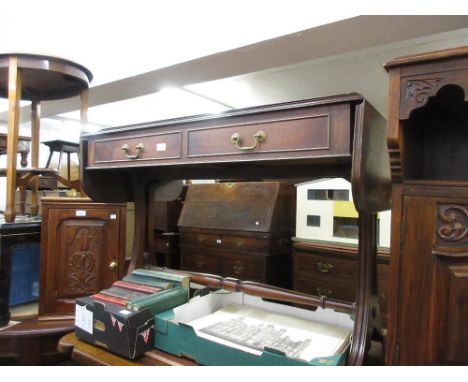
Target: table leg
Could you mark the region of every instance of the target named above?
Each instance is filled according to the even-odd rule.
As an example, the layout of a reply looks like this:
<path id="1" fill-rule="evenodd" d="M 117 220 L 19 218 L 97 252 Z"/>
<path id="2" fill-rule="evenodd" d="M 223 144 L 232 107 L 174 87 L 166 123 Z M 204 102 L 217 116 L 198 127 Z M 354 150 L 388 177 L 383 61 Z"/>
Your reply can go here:
<path id="1" fill-rule="evenodd" d="M 6 193 L 7 195 L 5 213 L 5 220 L 8 222 L 14 222 L 16 216 L 15 207 L 16 176 L 17 158 L 17 151 L 19 131 L 19 127 L 20 111 L 19 102 L 21 98 L 21 72 L 18 67 L 17 57 L 11 57 L 9 61 L 8 88 L 8 100 L 9 104 L 8 119 L 7 159 L 7 188 Z"/>
<path id="2" fill-rule="evenodd" d="M 31 147 L 31 164 L 32 168 L 39 168 L 39 158 L 40 116 L 40 103 L 37 101 L 33 101 L 31 107 L 31 134 L 32 138 Z M 31 200 L 31 215 L 37 215 L 39 211 L 38 189 L 39 181 L 39 177 L 34 177 L 31 182 L 32 193 Z"/>

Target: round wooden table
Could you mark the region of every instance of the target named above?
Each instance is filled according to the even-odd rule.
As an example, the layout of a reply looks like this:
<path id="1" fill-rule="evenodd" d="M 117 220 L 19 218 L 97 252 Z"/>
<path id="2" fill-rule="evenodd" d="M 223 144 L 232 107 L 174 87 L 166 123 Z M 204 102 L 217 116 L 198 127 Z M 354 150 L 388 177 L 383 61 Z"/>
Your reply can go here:
<path id="1" fill-rule="evenodd" d="M 78 95 L 81 95 L 81 116 L 82 122 L 86 122 L 88 105 L 88 90 L 92 77 L 91 72 L 83 66 L 62 58 L 34 54 L 14 53 L 0 54 L 0 97 L 7 97 L 9 102 L 8 117 L 7 162 L 6 174 L 7 178 L 7 196 L 5 212 L 5 220 L 12 223 L 15 219 L 15 192 L 17 185 L 16 179 L 18 135 L 20 116 L 19 100 L 31 100 L 31 120 L 32 126 L 31 149 L 31 167 L 38 169 L 39 159 L 40 101 L 58 100 Z M 37 177 L 31 180 L 33 188 L 32 203 L 32 210 L 35 215 L 38 211 L 37 188 Z"/>

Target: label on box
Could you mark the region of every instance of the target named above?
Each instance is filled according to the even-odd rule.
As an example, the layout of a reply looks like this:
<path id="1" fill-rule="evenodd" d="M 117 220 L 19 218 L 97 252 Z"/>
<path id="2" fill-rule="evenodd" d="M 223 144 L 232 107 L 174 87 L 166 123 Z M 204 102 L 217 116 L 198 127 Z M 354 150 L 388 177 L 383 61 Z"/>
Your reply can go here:
<path id="1" fill-rule="evenodd" d="M 79 216 L 84 217 L 86 216 L 86 210 L 76 210 L 75 212 L 75 216 Z"/>
<path id="2" fill-rule="evenodd" d="M 110 219 L 113 220 L 117 219 L 117 215 L 115 214 L 110 214 Z"/>
<path id="3" fill-rule="evenodd" d="M 156 151 L 166 151 L 166 143 L 157 143 L 156 146 Z"/>
<path id="4" fill-rule="evenodd" d="M 78 304 L 76 304 L 75 315 L 75 325 L 80 328 L 91 334 L 93 334 L 93 313 L 87 309 L 86 310 L 86 306 L 82 306 Z"/>

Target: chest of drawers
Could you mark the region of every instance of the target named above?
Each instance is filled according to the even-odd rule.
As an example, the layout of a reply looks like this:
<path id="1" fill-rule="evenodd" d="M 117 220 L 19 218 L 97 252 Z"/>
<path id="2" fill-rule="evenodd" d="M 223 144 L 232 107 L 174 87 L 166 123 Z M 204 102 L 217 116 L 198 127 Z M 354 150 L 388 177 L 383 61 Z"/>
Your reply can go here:
<path id="1" fill-rule="evenodd" d="M 358 281 L 358 251 L 356 246 L 333 243 L 328 243 L 294 240 L 293 245 L 293 289 L 297 291 L 349 302 L 355 301 Z M 377 267 L 378 299 L 383 328 L 387 328 L 387 299 L 389 264 L 389 249 L 380 249 L 377 254 Z"/>

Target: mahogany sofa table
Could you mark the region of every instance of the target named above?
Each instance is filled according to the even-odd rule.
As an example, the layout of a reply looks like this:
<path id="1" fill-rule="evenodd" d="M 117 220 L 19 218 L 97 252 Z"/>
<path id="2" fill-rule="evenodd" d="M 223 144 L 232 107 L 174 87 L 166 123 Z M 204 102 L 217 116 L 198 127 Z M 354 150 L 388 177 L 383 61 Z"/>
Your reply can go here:
<path id="1" fill-rule="evenodd" d="M 111 353 L 103 349 L 79 340 L 74 332 L 71 332 L 62 337 L 58 343 L 58 350 L 63 353 L 70 355 L 73 361 L 81 365 L 96 366 L 196 366 L 197 364 L 189 359 L 177 357 L 161 351 L 153 349 L 145 353 L 142 357 L 135 360 L 130 360 Z"/>

